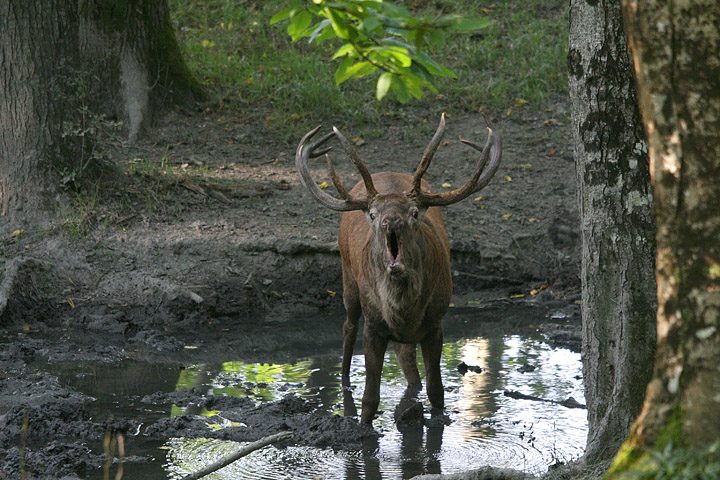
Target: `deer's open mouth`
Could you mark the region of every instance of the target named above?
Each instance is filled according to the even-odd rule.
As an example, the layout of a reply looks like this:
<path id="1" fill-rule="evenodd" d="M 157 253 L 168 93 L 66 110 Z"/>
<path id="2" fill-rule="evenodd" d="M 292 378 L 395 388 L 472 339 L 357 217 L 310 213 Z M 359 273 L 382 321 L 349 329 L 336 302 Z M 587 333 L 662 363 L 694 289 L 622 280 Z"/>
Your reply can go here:
<path id="1" fill-rule="evenodd" d="M 398 237 L 395 232 L 391 232 L 386 237 L 388 261 L 388 272 L 401 272 L 405 269 L 402 263 L 402 248 Z"/>

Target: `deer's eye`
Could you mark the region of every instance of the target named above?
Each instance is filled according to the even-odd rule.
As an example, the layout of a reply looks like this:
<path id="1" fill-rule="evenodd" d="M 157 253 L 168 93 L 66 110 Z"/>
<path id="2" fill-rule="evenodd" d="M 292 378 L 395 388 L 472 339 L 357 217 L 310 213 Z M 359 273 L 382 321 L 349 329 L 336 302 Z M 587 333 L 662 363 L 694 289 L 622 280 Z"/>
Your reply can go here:
<path id="1" fill-rule="evenodd" d="M 370 213 L 369 215 L 371 220 L 374 220 L 376 217 L 377 216 L 373 213 Z"/>
<path id="2" fill-rule="evenodd" d="M 413 218 L 417 219 L 418 217 L 419 211 L 416 209 L 412 211 L 412 214 Z"/>

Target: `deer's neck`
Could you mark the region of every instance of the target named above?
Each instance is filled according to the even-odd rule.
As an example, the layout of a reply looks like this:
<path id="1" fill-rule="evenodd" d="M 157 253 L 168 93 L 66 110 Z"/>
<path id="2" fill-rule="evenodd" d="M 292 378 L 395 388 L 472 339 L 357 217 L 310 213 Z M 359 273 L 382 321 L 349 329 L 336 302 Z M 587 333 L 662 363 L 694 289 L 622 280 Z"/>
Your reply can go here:
<path id="1" fill-rule="evenodd" d="M 389 273 L 387 266 L 385 245 L 375 240 L 376 244 L 371 248 L 372 256 L 369 262 L 371 270 L 369 278 L 374 279 L 372 287 L 375 294 L 378 309 L 381 313 L 384 321 L 393 329 L 407 329 L 412 327 L 411 323 L 420 323 L 427 299 L 422 297 L 426 281 L 423 274 L 422 263 L 422 246 L 412 242 L 403 243 L 404 255 L 404 270 L 400 273 Z"/>

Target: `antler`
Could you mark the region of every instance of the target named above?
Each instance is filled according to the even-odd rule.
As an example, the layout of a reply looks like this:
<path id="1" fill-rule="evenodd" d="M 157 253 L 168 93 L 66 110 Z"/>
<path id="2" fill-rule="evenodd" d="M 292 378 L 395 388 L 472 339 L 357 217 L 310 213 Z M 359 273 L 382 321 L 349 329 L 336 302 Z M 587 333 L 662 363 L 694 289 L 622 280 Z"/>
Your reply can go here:
<path id="1" fill-rule="evenodd" d="M 367 209 L 371 200 L 377 193 L 372 181 L 371 175 L 357 153 L 352 147 L 349 141 L 335 127 L 333 132 L 325 135 L 315 142 L 306 146 L 306 142 L 319 131 L 320 125 L 309 132 L 301 139 L 296 152 L 296 166 L 300 175 L 301 181 L 315 199 L 328 208 L 339 211 L 346 211 Z M 334 136 L 337 136 L 361 175 L 365 184 L 367 192 L 367 198 L 359 198 L 351 196 L 342 185 L 329 157 L 328 153 L 331 147 L 316 152 L 317 148 Z M 330 172 L 331 179 L 342 199 L 336 198 L 321 190 L 312 177 L 308 168 L 308 158 L 315 158 L 325 154 Z"/>
<path id="2" fill-rule="evenodd" d="M 335 127 L 333 127 L 333 131 L 340 141 L 341 144 L 350 158 L 351 160 L 358 170 L 365 184 L 368 198 L 372 198 L 378 194 L 374 186 L 370 173 L 365 165 L 360 158 L 358 153 L 352 146 L 351 142 Z"/>
<path id="3" fill-rule="evenodd" d="M 489 133 L 484 147 L 471 141 L 460 139 L 464 143 L 477 150 L 482 152 L 479 160 L 469 181 L 461 187 L 451 191 L 439 193 L 426 193 L 422 191 L 420 185 L 422 177 L 429 166 L 431 159 L 438 146 L 445 128 L 445 118 L 443 114 L 438 128 L 430 143 L 426 149 L 413 179 L 413 186 L 408 195 L 416 199 L 416 201 L 428 207 L 433 206 L 446 206 L 460 201 L 485 187 L 490 181 L 498 169 L 502 153 L 502 143 L 500 134 L 493 129 L 487 117 L 483 114 Z"/>
<path id="4" fill-rule="evenodd" d="M 441 141 L 445 131 L 445 114 L 444 111 L 441 115 L 440 123 L 430 142 L 426 148 L 420 163 L 417 168 L 413 178 L 413 184 L 411 192 L 421 192 L 421 180 L 427 170 L 436 151 Z"/>

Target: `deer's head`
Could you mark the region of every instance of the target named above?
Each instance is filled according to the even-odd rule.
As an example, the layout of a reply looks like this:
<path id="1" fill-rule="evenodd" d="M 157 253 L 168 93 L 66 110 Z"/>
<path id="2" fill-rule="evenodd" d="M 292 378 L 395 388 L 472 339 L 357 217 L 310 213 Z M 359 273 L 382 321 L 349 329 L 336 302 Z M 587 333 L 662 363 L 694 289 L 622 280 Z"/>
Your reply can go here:
<path id="1" fill-rule="evenodd" d="M 434 194 L 422 180 L 441 141 L 445 130 L 445 115 L 443 114 L 436 132 L 427 147 L 406 191 L 378 192 L 369 171 L 348 139 L 337 128 L 308 146 L 307 141 L 316 134 L 321 127 L 315 128 L 303 137 L 296 151 L 296 164 L 302 182 L 316 200 L 328 208 L 344 212 L 358 210 L 363 211 L 374 234 L 373 247 L 384 254 L 377 255 L 375 260 L 384 262 L 383 267 L 392 274 L 405 272 L 406 260 L 412 260 L 410 253 L 421 239 L 418 233 L 427 209 L 434 206 L 446 206 L 460 201 L 487 185 L 499 167 L 502 149 L 500 135 L 488 125 L 488 138 L 484 146 L 462 139 L 462 142 L 481 152 L 473 174 L 466 184 L 455 190 Z M 337 137 L 362 177 L 364 188 L 354 189 L 352 196 L 341 183 L 328 154 L 332 147 L 317 149 L 333 137 Z M 330 177 L 341 198 L 337 198 L 323 191 L 312 178 L 308 168 L 308 159 L 326 155 Z"/>

